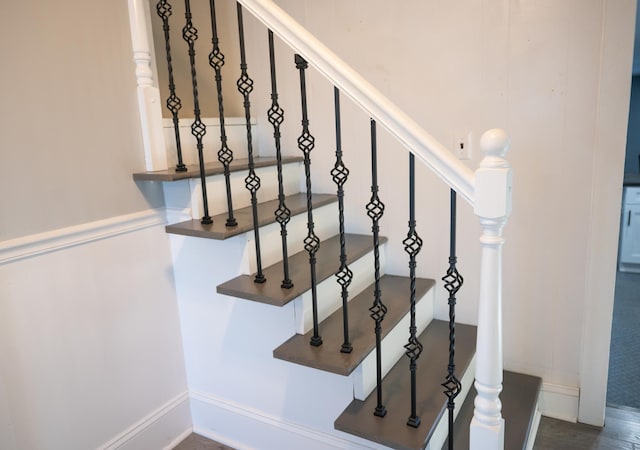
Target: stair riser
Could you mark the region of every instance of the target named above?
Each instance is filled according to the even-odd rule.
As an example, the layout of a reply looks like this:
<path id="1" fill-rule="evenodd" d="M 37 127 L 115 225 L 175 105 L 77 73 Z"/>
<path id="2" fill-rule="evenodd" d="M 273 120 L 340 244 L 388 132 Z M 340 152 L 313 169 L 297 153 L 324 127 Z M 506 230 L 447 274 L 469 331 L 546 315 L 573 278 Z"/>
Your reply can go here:
<path id="1" fill-rule="evenodd" d="M 261 255 L 263 268 L 282 261 L 281 226 L 277 223 L 273 223 L 260 228 Z M 335 235 L 338 229 L 337 208 L 335 202 L 321 207 L 314 210 L 314 232 L 321 241 Z M 308 233 L 307 224 L 307 216 L 306 212 L 293 216 L 287 226 L 287 246 L 289 255 L 302 251 L 304 247 L 304 240 Z M 247 245 L 246 252 L 249 263 L 249 270 L 246 274 L 254 273 L 257 269 L 255 253 L 254 235 L 251 231 L 246 233 L 247 239 Z"/>
<path id="2" fill-rule="evenodd" d="M 382 375 L 385 376 L 404 354 L 405 350 L 403 346 L 407 343 L 409 335 L 410 315 L 408 311 L 400 322 L 389 332 L 382 342 Z M 361 400 L 365 400 L 370 393 L 376 388 L 376 352 L 372 351 L 364 360 L 353 373 L 354 389 L 354 398 Z M 432 288 L 416 303 L 416 320 L 418 329 L 417 334 L 422 333 L 433 319 L 434 299 L 434 289 Z M 407 371 L 409 370 L 407 361 Z M 382 325 L 384 328 L 384 319 Z"/>
<path id="3" fill-rule="evenodd" d="M 225 127 L 228 147 L 233 151 L 234 159 L 247 158 L 247 141 L 245 121 L 243 118 L 225 118 Z M 220 130 L 218 118 L 202 118 L 206 128 L 206 133 L 203 138 L 204 153 L 206 162 L 217 161 L 217 153 L 220 149 Z M 180 119 L 179 123 L 183 157 L 184 164 L 198 164 L 198 157 L 195 138 L 191 132 L 192 119 Z M 167 159 L 170 167 L 174 167 L 177 161 L 176 148 L 176 140 L 172 119 L 163 119 L 163 125 L 164 135 L 167 152 Z M 253 139 L 254 154 L 259 154 L 257 140 Z M 253 137 L 258 132 L 255 122 L 252 126 Z"/>
<path id="4" fill-rule="evenodd" d="M 207 176 L 207 188 L 209 211 L 210 215 L 220 214 L 227 211 L 226 192 L 226 183 L 223 175 Z M 275 166 L 255 168 L 256 175 L 260 178 L 260 188 L 257 193 L 258 202 L 276 199 L 278 195 L 277 168 Z M 248 172 L 246 171 L 232 172 L 230 175 L 232 198 L 234 209 L 250 206 L 251 202 L 251 195 L 244 185 Z M 293 194 L 299 192 L 300 178 L 300 163 L 283 164 L 283 179 L 285 195 Z M 189 203 L 192 209 L 192 218 L 199 219 L 203 214 L 201 183 L 199 179 L 190 179 L 189 183 L 190 195 Z"/>
<path id="5" fill-rule="evenodd" d="M 318 303 L 318 310 L 319 322 L 325 319 L 335 311 L 342 307 L 341 287 L 337 282 L 336 276 L 332 276 L 317 285 Z M 349 299 L 352 299 L 374 282 L 374 261 L 373 252 L 369 252 L 364 256 L 360 258 L 349 266 L 354 275 L 352 282 L 349 287 Z M 304 334 L 310 331 L 313 327 L 312 298 L 311 292 L 307 291 L 294 301 L 296 317 L 296 332 L 299 334 Z M 380 249 L 380 257 L 381 267 L 384 267 L 385 256 L 384 245 Z M 381 269 L 381 276 L 385 273 Z"/>
<path id="6" fill-rule="evenodd" d="M 445 409 L 444 413 L 440 417 L 437 423 L 433 428 L 433 431 L 425 450 L 441 450 L 448 436 L 448 410 Z M 462 388 L 460 393 L 455 401 L 456 405 L 454 412 L 454 421 L 457 416 L 461 406 L 464 402 L 469 392 L 474 381 L 475 371 L 475 365 L 476 357 L 474 356 L 460 379 Z M 443 373 L 445 373 L 446 368 L 443 368 Z M 444 393 L 442 398 L 446 398 Z M 457 375 L 460 376 L 459 372 Z"/>

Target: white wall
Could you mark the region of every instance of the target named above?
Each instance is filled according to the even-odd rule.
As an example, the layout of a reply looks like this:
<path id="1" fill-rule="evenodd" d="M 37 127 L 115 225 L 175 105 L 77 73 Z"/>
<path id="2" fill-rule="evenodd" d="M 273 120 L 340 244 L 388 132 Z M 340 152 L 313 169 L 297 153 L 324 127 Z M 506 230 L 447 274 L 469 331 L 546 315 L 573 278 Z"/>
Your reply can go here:
<path id="1" fill-rule="evenodd" d="M 135 77 L 126 2 L 90 2 L 67 0 L 53 3 L 29 0 L 4 4 L 0 20 L 0 53 L 3 63 L 0 97 L 3 107 L 0 116 L 1 155 L 4 172 L 0 180 L 0 339 L 0 448 L 10 450 L 114 448 L 163 448 L 191 427 L 179 325 L 169 248 L 163 225 L 154 208 L 163 206 L 162 189 L 151 183 L 135 185 L 130 174 L 144 169 L 142 141 L 137 109 Z"/>
<path id="2" fill-rule="evenodd" d="M 564 404 L 561 411 L 546 411 L 570 419 L 578 416 L 578 393 L 589 372 L 587 343 L 592 332 L 603 347 L 607 347 L 617 240 L 617 208 L 620 203 L 636 2 L 585 1 L 408 1 L 392 5 L 385 1 L 320 2 L 279 0 L 279 4 L 404 109 L 445 145 L 451 145 L 456 133 L 472 131 L 474 148 L 470 167 L 476 168 L 481 157 L 477 145 L 482 131 L 496 126 L 507 129 L 513 141 L 508 157 L 514 168 L 514 212 L 506 228 L 504 287 L 505 368 L 542 376 L 550 396 Z M 406 272 L 406 257 L 399 242 L 407 233 L 405 153 L 383 135 L 380 142 L 382 175 L 380 197 L 389 205 L 382 221 L 382 232 L 391 238 L 388 254 L 390 272 Z M 418 228 L 425 241 L 418 274 L 439 279 L 446 267 L 447 188 L 420 169 Z M 348 198 L 347 216 L 350 230 L 368 231 L 371 225 L 362 212 L 368 197 L 368 118 L 346 106 L 343 142 L 346 163 L 353 173 L 346 187 Z M 331 87 L 311 74 L 311 130 L 317 139 L 312 158 L 317 171 L 313 182 L 317 190 L 328 192 L 336 190 L 328 176 L 334 152 Z M 477 273 L 479 227 L 468 206 L 463 205 L 460 212 L 459 245 L 460 267 L 467 283 L 459 298 L 457 319 L 467 323 L 476 321 Z M 283 102 L 290 104 L 287 133 L 290 140 L 300 133 L 296 75 L 291 58 L 286 57 L 279 74 L 281 85 L 295 89 L 282 94 Z M 597 288 L 603 308 L 598 311 L 602 327 L 594 330 L 591 297 L 595 287 L 591 281 L 596 273 L 604 280 Z M 255 44 L 250 57 L 257 61 L 264 57 L 266 43 Z M 446 305 L 441 291 L 437 314 L 444 317 Z M 607 366 L 607 355 L 600 352 L 596 364 Z M 598 379 L 601 392 L 606 384 L 606 374 Z M 297 153 L 291 144 L 287 151 Z"/>

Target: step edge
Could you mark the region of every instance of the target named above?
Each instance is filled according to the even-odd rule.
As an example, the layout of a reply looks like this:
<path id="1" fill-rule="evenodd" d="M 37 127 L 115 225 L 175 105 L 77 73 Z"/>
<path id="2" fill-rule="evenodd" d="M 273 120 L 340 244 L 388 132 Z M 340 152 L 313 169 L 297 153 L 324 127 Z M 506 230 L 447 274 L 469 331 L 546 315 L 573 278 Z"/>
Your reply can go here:
<path id="1" fill-rule="evenodd" d="M 277 348 L 273 350 L 273 357 L 280 360 L 331 373 L 344 376 L 349 376 L 354 372 L 375 349 L 375 344 L 366 349 L 362 357 L 352 368 L 345 368 L 340 371 L 338 367 L 334 370 L 324 367 L 309 365 L 301 361 L 283 357 L 277 353 L 279 349 L 289 342 L 294 339 L 307 339 L 313 331 L 311 331 L 304 334 L 304 335 L 297 333 L 291 337 Z M 406 310 L 393 325 L 387 329 L 382 337 L 383 341 L 389 334 L 410 312 L 408 305 Z M 417 301 L 422 301 L 422 299 L 428 295 L 435 285 L 435 280 L 424 278 L 420 278 L 429 284 L 424 292 Z M 364 295 L 364 291 L 354 297 L 350 302 L 360 298 Z M 338 314 L 341 308 L 332 313 L 329 317 Z M 381 279 L 387 276 L 396 276 L 384 274 Z M 365 290 L 369 288 L 370 284 Z M 408 277 L 402 277 L 408 279 Z"/>

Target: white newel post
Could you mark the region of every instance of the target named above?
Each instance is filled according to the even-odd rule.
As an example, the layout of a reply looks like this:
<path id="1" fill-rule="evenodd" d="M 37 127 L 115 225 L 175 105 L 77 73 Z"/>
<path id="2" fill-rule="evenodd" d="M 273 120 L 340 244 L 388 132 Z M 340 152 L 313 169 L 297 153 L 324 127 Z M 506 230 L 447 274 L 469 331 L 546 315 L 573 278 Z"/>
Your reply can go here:
<path id="1" fill-rule="evenodd" d="M 147 18 L 149 13 L 147 0 L 128 0 L 133 53 L 133 58 L 136 65 L 137 93 L 145 157 L 146 170 L 158 170 L 167 169 L 168 165 L 163 132 L 161 99 L 158 87 L 154 84 L 153 77 L 150 41 L 150 31 L 148 27 Z"/>
<path id="2" fill-rule="evenodd" d="M 509 138 L 503 130 L 493 129 L 483 133 L 480 144 L 485 156 L 476 172 L 475 185 L 475 214 L 479 217 L 482 228 L 480 240 L 482 251 L 481 257 L 479 305 L 477 336 L 475 385 L 478 394 L 475 399 L 475 407 L 470 432 L 470 450 L 503 450 L 504 444 L 505 422 L 501 415 L 501 403 L 499 397 L 502 390 L 503 370 L 502 327 L 502 230 L 511 211 L 511 167 L 504 157 L 509 145 Z"/>

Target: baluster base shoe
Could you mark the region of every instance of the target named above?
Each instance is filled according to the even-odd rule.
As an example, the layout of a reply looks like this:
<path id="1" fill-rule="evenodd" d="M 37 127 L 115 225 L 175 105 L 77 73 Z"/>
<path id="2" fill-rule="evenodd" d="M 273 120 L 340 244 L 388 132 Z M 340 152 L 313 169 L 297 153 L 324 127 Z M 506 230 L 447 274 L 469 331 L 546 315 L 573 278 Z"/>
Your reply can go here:
<path id="1" fill-rule="evenodd" d="M 381 417 L 385 417 L 387 413 L 386 407 L 383 405 L 379 405 L 381 406 L 377 406 L 374 411 L 374 416 Z"/>
<path id="2" fill-rule="evenodd" d="M 319 336 L 312 336 L 310 340 L 310 345 L 314 346 L 315 347 L 321 346 L 323 342 L 321 337 Z"/>
<path id="3" fill-rule="evenodd" d="M 414 427 L 412 428 L 416 428 L 420 425 L 421 421 L 419 417 L 417 416 L 413 417 L 409 417 L 409 418 L 407 421 L 407 426 Z"/>
<path id="4" fill-rule="evenodd" d="M 341 348 L 340 351 L 342 353 L 351 353 L 353 350 L 353 348 L 351 344 L 349 343 L 343 343 Z"/>

